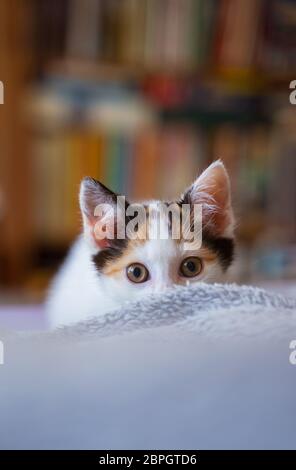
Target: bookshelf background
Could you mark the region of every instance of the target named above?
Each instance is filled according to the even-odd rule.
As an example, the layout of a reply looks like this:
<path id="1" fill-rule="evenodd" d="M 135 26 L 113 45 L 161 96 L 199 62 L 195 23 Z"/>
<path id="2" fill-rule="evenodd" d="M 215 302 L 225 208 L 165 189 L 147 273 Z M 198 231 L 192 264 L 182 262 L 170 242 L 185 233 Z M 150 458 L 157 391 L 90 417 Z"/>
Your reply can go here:
<path id="1" fill-rule="evenodd" d="M 235 280 L 296 279 L 296 113 L 289 101 L 289 84 L 296 76 L 296 3 L 291 0 L 97 0 L 26 0 L 3 0 L 0 22 L 6 39 L 1 46 L 1 78 L 5 86 L 5 104 L 1 110 L 1 141 L 2 145 L 0 179 L 1 197 L 1 284 L 13 286 L 18 285 L 29 291 L 42 291 L 80 228 L 77 194 L 80 179 L 87 174 L 96 177 L 116 191 L 125 193 L 130 199 L 177 196 L 211 160 L 222 158 L 231 174 L 234 200 L 238 219 L 238 237 L 240 244 Z"/>

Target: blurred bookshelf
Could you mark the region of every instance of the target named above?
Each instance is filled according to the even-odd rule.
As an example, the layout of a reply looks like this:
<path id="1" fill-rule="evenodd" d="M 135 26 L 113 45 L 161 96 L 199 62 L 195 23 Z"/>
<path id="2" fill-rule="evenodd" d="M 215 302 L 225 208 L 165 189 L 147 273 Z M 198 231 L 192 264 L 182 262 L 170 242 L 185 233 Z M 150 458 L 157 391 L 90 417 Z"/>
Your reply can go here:
<path id="1" fill-rule="evenodd" d="M 21 114 L 26 125 L 28 144 L 27 190 L 21 196 L 30 229 L 22 242 L 19 271 L 26 286 L 43 287 L 80 229 L 80 219 L 77 197 L 80 179 L 86 175 L 95 177 L 114 190 L 132 199 L 176 197 L 213 159 L 222 158 L 230 173 L 233 184 L 233 197 L 238 218 L 239 260 L 237 279 L 242 281 L 275 278 L 296 278 L 296 191 L 296 159 L 295 114 L 289 103 L 289 82 L 296 78 L 296 4 L 290 0 L 106 0 L 33 0 L 27 1 L 30 7 L 21 11 L 29 24 L 26 37 L 30 66 L 24 61 L 22 73 L 26 80 L 22 85 Z M 16 153 L 13 158 L 14 166 L 21 159 Z M 18 276 L 11 275 L 9 282 L 13 284 Z M 14 0 L 14 8 L 18 9 L 18 2 Z M 6 266 L 13 261 L 8 256 Z M 15 135 L 16 142 L 22 138 Z"/>

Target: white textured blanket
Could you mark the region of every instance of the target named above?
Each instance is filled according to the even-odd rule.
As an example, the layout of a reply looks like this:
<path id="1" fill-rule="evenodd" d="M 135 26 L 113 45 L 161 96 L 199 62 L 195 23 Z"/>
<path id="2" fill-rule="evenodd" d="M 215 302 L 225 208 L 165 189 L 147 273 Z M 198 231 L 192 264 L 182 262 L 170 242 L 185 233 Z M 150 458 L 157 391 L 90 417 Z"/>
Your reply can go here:
<path id="1" fill-rule="evenodd" d="M 200 334 L 210 331 L 214 334 L 220 336 L 224 334 L 242 335 L 267 333 L 276 334 L 283 329 L 287 331 L 296 326 L 296 299 L 282 296 L 256 287 L 220 284 L 209 284 L 201 283 L 196 286 L 170 288 L 164 293 L 151 295 L 140 301 L 128 303 L 121 308 L 100 317 L 96 317 L 69 327 L 65 327 L 58 330 L 64 334 L 79 336 L 105 336 L 143 328 L 156 328 L 161 326 L 178 325 Z"/>
<path id="2" fill-rule="evenodd" d="M 293 340 L 296 340 L 296 301 L 258 289 L 246 287 L 201 284 L 195 287 L 177 288 L 139 303 L 131 303 L 118 311 L 49 333 L 13 335 L 4 338 L 4 365 L 0 365 L 0 448 L 46 448 L 141 449 L 262 448 L 296 448 L 295 415 L 296 366 L 293 362 Z"/>

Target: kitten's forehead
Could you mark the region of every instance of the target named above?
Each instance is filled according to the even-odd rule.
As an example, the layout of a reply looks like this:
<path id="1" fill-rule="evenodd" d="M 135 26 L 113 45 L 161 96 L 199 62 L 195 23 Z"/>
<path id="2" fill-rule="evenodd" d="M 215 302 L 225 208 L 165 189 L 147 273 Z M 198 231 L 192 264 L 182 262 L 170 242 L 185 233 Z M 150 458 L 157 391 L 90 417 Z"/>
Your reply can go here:
<path id="1" fill-rule="evenodd" d="M 129 243 L 130 248 L 135 256 L 148 261 L 146 262 L 157 263 L 167 263 L 172 258 L 174 258 L 179 255 L 181 251 L 180 246 L 176 241 L 172 239 L 149 238 L 139 244 L 135 243 L 131 240 Z"/>
<path id="2" fill-rule="evenodd" d="M 170 235 L 170 222 L 163 210 L 164 204 L 169 204 L 158 200 L 148 201 L 144 202 L 143 205 L 145 209 L 146 217 L 139 225 L 136 239 L 132 239 L 128 241 L 129 252 L 136 258 L 138 257 L 148 263 L 158 263 L 167 264 L 169 259 L 176 256 L 180 248 L 177 243 L 177 240 L 173 240 Z"/>
<path id="3" fill-rule="evenodd" d="M 163 208 L 169 204 L 162 201 L 151 201 L 143 205 L 145 206 L 147 218 L 146 220 L 147 228 L 147 238 L 150 240 L 155 240 L 162 241 L 164 240 L 159 240 L 161 235 L 159 234 L 169 232 L 169 221 L 164 212 Z"/>
<path id="4" fill-rule="evenodd" d="M 223 269 L 227 269 L 232 260 L 233 252 L 233 240 L 226 238 L 217 238 L 212 236 L 206 230 L 202 235 L 202 247 L 199 240 L 192 244 L 191 252 L 185 249 L 186 238 L 183 238 L 182 226 L 180 226 L 180 237 L 175 239 L 172 236 L 172 221 L 169 211 L 163 209 L 170 209 L 171 204 L 177 204 L 178 209 L 181 209 L 181 202 L 174 203 L 157 200 L 153 200 L 140 203 L 144 209 L 145 217 L 140 220 L 136 232 L 135 237 L 122 240 L 114 240 L 110 247 L 99 252 L 93 259 L 98 270 L 103 273 L 112 275 L 120 272 L 130 263 L 137 262 L 141 262 L 150 267 L 154 267 L 161 266 L 162 276 L 172 263 L 192 254 L 201 257 L 210 264 L 218 261 Z"/>

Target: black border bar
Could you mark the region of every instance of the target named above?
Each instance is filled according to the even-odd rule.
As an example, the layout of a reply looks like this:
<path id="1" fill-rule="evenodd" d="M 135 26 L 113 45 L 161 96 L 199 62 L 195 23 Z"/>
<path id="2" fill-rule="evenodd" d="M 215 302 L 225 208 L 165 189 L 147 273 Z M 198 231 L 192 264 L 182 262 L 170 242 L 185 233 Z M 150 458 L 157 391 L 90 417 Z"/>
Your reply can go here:
<path id="1" fill-rule="evenodd" d="M 198 465 L 218 463 L 220 464 L 241 463 L 292 463 L 296 464 L 296 451 L 292 450 L 232 450 L 164 450 L 160 451 L 148 450 L 129 451 L 125 450 L 37 450 L 0 450 L 0 465 L 4 463 L 17 464 L 57 464 L 70 463 L 76 467 L 82 467 L 86 464 L 94 468 L 98 468 L 102 466 L 113 468 L 117 467 L 124 468 L 140 468 L 154 467 L 158 465 L 171 467 L 174 464 L 187 468 Z"/>

